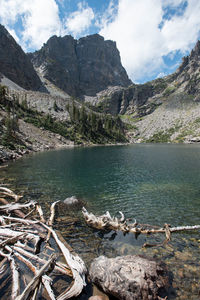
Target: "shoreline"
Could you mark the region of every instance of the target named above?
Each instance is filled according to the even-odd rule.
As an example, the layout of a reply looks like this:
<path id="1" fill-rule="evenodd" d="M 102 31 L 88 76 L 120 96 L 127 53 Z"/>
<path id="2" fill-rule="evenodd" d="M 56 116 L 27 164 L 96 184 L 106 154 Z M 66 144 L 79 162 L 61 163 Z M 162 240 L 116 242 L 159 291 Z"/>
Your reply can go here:
<path id="1" fill-rule="evenodd" d="M 87 147 L 92 147 L 111 146 L 120 146 L 129 145 L 133 143 L 120 143 L 112 144 L 114 143 L 108 144 L 91 144 L 87 143 L 79 145 L 73 144 L 73 142 L 70 144 L 65 143 L 67 144 L 57 145 L 56 143 L 55 147 L 50 146 L 50 148 L 47 144 L 46 147 L 37 148 L 37 150 L 33 149 L 27 149 L 21 150 L 19 149 L 15 150 L 11 150 L 1 145 L 0 146 L 0 168 L 6 167 L 5 165 L 8 163 L 13 161 L 13 162 L 25 156 L 36 153 L 54 150 L 60 150 L 76 148 Z"/>

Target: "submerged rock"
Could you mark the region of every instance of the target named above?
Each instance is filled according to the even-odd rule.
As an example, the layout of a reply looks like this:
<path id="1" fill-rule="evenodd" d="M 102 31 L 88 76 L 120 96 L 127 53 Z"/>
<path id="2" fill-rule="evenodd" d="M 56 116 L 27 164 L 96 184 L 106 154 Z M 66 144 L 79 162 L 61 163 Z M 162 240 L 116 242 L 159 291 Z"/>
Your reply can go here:
<path id="1" fill-rule="evenodd" d="M 164 263 L 158 262 L 152 259 L 151 259 L 136 255 L 129 255 L 113 258 L 108 258 L 104 256 L 100 256 L 92 262 L 89 272 L 90 277 L 93 283 L 101 287 L 106 293 L 110 294 L 119 299 L 132 300 L 136 300 L 140 299 L 144 300 L 149 299 L 147 300 L 160 299 L 158 298 L 166 295 L 166 291 L 169 286 L 168 272 Z"/>
<path id="2" fill-rule="evenodd" d="M 63 202 L 68 205 L 72 205 L 80 203 L 79 202 L 79 201 L 75 196 L 71 196 L 71 197 L 66 198 Z"/>

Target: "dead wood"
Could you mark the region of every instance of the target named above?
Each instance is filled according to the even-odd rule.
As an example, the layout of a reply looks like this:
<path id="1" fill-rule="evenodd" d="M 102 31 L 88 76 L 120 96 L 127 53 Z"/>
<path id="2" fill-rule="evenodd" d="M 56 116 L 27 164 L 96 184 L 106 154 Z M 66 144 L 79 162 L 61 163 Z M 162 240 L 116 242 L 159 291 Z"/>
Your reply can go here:
<path id="1" fill-rule="evenodd" d="M 24 208 L 28 208 L 33 207 L 37 204 L 36 203 L 35 201 L 31 201 L 25 204 L 15 203 L 8 203 L 10 204 L 0 206 L 0 210 L 4 210 L 8 212 L 15 210 L 20 210 Z"/>
<path id="2" fill-rule="evenodd" d="M 51 229 L 54 221 L 55 213 L 55 208 L 56 204 L 60 201 L 57 201 L 55 202 L 51 205 L 50 212 L 51 212 L 50 217 L 47 224 L 48 224 L 48 227 L 49 225 Z M 48 242 L 50 238 L 51 234 L 51 232 L 49 229 L 48 234 L 46 240 L 46 242 Z"/>
<path id="3" fill-rule="evenodd" d="M 59 295 L 57 299 L 62 300 L 67 299 L 80 294 L 85 283 L 85 277 L 86 269 L 82 260 L 75 254 L 71 254 L 64 243 L 60 239 L 57 234 L 53 229 L 53 225 L 55 214 L 55 209 L 56 201 L 52 205 L 47 227 L 42 209 L 34 200 L 27 203 L 8 202 L 6 197 L 15 198 L 16 202 L 20 197 L 16 195 L 9 189 L 3 188 L 0 191 L 4 198 L 0 199 L 1 204 L 0 207 L 1 214 L 0 219 L 0 255 L 3 259 L 0 269 L 0 276 L 7 272 L 6 264 L 10 263 L 10 272 L 12 275 L 12 285 L 11 298 L 19 300 L 31 298 L 36 300 L 42 294 L 44 298 L 54 300 L 56 299 L 52 288 L 52 280 L 50 276 L 51 272 L 55 276 L 60 275 L 69 276 L 74 278 L 74 284 L 66 286 L 65 292 Z M 60 250 L 57 255 L 63 255 L 67 263 L 61 263 L 55 259 L 55 251 L 51 246 L 44 251 L 46 238 L 49 242 L 49 245 L 57 244 Z M 24 290 L 19 296 L 20 290 L 20 282 L 25 286 Z M 49 267 L 54 259 L 54 271 L 49 269 Z M 31 276 L 34 276 L 27 286 L 27 280 L 29 281 Z M 42 252 L 39 251 L 42 244 Z M 34 211 L 33 218 L 30 217 Z M 0 289 L 0 298 L 1 296 L 1 287 Z M 28 269 L 30 273 L 26 273 Z M 54 253 L 52 257 L 51 253 Z M 48 276 L 46 273 L 48 270 Z"/>
<path id="4" fill-rule="evenodd" d="M 73 286 L 62 295 L 61 295 L 56 299 L 59 300 L 63 300 L 78 296 L 81 292 L 84 286 L 86 285 L 85 280 L 85 275 L 87 271 L 84 263 L 80 257 L 76 255 L 76 256 L 71 254 L 70 252 L 66 247 L 59 239 L 55 231 L 46 225 L 44 223 L 43 225 L 46 229 L 50 230 L 52 235 L 59 247 L 65 259 L 67 264 L 68 264 L 72 271 L 74 282 Z"/>
<path id="5" fill-rule="evenodd" d="M 154 245 L 148 244 L 144 244 L 143 247 L 147 247 L 154 246 L 163 245 L 167 243 L 171 240 L 171 233 L 175 232 L 200 229 L 200 225 L 186 226 L 172 227 L 168 224 L 164 224 L 164 226 L 162 227 L 153 226 L 144 224 L 140 224 L 135 221 L 134 223 L 130 223 L 124 218 L 123 217 L 123 213 L 121 219 L 119 219 L 115 217 L 111 217 L 110 213 L 106 211 L 106 214 L 100 216 L 96 216 L 92 213 L 89 213 L 83 206 L 82 211 L 85 220 L 88 225 L 96 229 L 103 230 L 108 230 L 121 231 L 125 233 L 133 233 L 137 235 L 142 234 L 149 234 L 164 233 L 166 237 L 166 238 L 163 243 L 158 244 Z"/>
<path id="6" fill-rule="evenodd" d="M 13 282 L 12 286 L 12 290 L 11 299 L 14 300 L 16 299 L 20 289 L 19 278 L 19 274 L 16 263 L 13 257 L 10 255 L 8 259 L 10 262 L 10 266 L 12 273 L 12 282 Z"/>
<path id="7" fill-rule="evenodd" d="M 18 195 L 17 195 L 12 191 L 9 189 L 5 187 L 2 187 L 1 185 L 0 190 L 0 194 L 3 195 L 8 196 L 12 198 L 14 198 L 15 202 L 16 202 L 24 196 Z"/>
<path id="8" fill-rule="evenodd" d="M 27 234 L 21 234 L 15 237 L 9 238 L 4 241 L 3 240 L 0 244 L 0 248 L 2 248 L 9 244 L 13 244 L 17 242 L 20 238 L 22 238 Z"/>
<path id="9" fill-rule="evenodd" d="M 24 290 L 22 294 L 16 298 L 14 299 L 19 300 L 26 300 L 29 296 L 30 294 L 37 286 L 38 285 L 41 278 L 44 274 L 46 272 L 47 272 L 50 266 L 55 261 L 56 257 L 57 256 L 53 255 L 51 257 L 46 263 L 38 272 L 38 273 L 31 281 Z"/>
<path id="10" fill-rule="evenodd" d="M 40 221 L 45 223 L 45 221 L 43 211 L 40 205 L 38 203 L 36 206 L 37 213 L 38 212 L 40 217 Z"/>

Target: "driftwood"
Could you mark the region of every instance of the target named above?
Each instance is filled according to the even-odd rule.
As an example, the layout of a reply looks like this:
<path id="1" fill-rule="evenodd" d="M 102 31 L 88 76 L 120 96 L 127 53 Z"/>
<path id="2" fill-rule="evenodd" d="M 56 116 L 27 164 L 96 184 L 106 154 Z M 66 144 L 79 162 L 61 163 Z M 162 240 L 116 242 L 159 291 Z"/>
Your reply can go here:
<path id="1" fill-rule="evenodd" d="M 121 231 L 125 233 L 133 233 L 137 236 L 140 234 L 149 234 L 164 233 L 166 237 L 166 238 L 163 243 L 154 245 L 144 243 L 143 247 L 154 246 L 162 245 L 168 243 L 171 239 L 171 233 L 190 230 L 196 230 L 200 229 L 200 225 L 186 226 L 173 227 L 172 228 L 170 224 L 164 224 L 164 227 L 152 226 L 148 224 L 139 224 L 135 219 L 134 223 L 130 223 L 129 220 L 130 219 L 126 220 L 123 213 L 119 212 L 121 216 L 121 218 L 120 219 L 116 217 L 111 217 L 110 213 L 106 212 L 105 214 L 100 216 L 96 216 L 92 213 L 89 213 L 83 206 L 82 211 L 85 220 L 88 225 L 96 229 L 102 230 L 106 230 Z"/>
<path id="2" fill-rule="evenodd" d="M 24 196 L 18 195 L 17 195 L 12 191 L 9 189 L 5 187 L 0 187 L 0 195 L 5 195 L 10 197 L 13 198 L 16 202 Z"/>
<path id="3" fill-rule="evenodd" d="M 53 254 L 51 257 L 45 264 L 38 272 L 35 276 L 27 286 L 21 295 L 16 298 L 16 300 L 26 300 L 32 291 L 38 286 L 39 282 L 40 279 L 43 275 L 49 268 L 49 267 L 55 259 L 55 257 Z"/>
<path id="4" fill-rule="evenodd" d="M 86 268 L 84 263 L 79 256 L 70 252 L 53 228 L 53 223 L 55 215 L 55 206 L 57 202 L 52 204 L 50 216 L 48 222 L 45 221 L 44 215 L 41 207 L 34 200 L 27 203 L 16 203 L 22 196 L 18 196 L 10 190 L 4 187 L 0 187 L 0 202 L 4 205 L 0 205 L 0 260 L 0 279 L 7 270 L 6 263 L 10 268 L 10 272 L 12 275 L 12 282 L 10 285 L 10 291 L 11 299 L 24 300 L 31 298 L 37 300 L 42 293 L 42 299 L 63 300 L 78 296 L 81 292 L 85 284 L 85 278 Z M 52 288 L 51 286 L 53 282 L 51 275 L 54 278 L 60 275 L 66 277 L 66 290 L 61 293 L 56 289 L 57 297 L 55 297 L 54 290 L 58 287 Z M 65 263 L 58 262 L 58 258 L 62 255 L 65 259 Z M 5 288 L 1 282 L 0 291 L 0 299 L 1 297 L 1 288 Z M 9 202 L 8 198 L 15 199 L 15 202 Z M 57 245 L 56 250 L 51 247 L 56 243 Z M 71 276 L 73 278 L 71 283 L 67 284 Z M 47 239 L 49 246 L 45 247 Z"/>

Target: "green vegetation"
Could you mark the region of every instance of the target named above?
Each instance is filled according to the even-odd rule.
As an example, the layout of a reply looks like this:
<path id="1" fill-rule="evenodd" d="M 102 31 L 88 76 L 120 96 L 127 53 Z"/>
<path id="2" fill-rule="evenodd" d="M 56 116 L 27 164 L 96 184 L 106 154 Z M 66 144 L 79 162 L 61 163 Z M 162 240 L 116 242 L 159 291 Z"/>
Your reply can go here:
<path id="1" fill-rule="evenodd" d="M 6 112 L 6 116 L 2 121 L 0 125 L 0 133 L 1 131 L 0 139 L 0 143 L 5 146 L 6 146 L 11 149 L 15 149 L 15 144 L 19 142 L 16 136 L 16 133 L 18 129 L 18 118 L 15 112 L 14 106 L 14 102 L 9 100 L 8 99 L 8 92 L 6 87 L 0 85 L 0 106 L 3 107 Z"/>
<path id="2" fill-rule="evenodd" d="M 163 131 L 160 131 L 156 133 L 148 139 L 147 138 L 146 143 L 165 143 L 169 142 L 169 139 L 171 135 L 170 135 L 167 133 Z"/>
<path id="3" fill-rule="evenodd" d="M 185 142 L 184 141 L 186 136 L 191 135 L 193 134 L 193 130 L 192 129 L 184 128 L 186 129 L 182 129 L 181 133 L 178 135 L 175 141 L 179 143 Z"/>
<path id="4" fill-rule="evenodd" d="M 20 102 L 17 96 L 8 97 L 6 89 L 4 87 L 0 87 L 0 104 L 2 109 L 7 112 L 7 116 L 0 126 L 0 130 L 1 134 L 0 143 L 12 149 L 16 148 L 20 143 L 17 139 L 18 123 L 18 119 L 21 119 L 28 123 L 31 123 L 37 127 L 59 134 L 73 141 L 77 144 L 88 143 L 105 143 L 126 142 L 123 123 L 119 117 L 97 113 L 88 109 L 85 105 L 78 103 L 78 104 L 74 101 L 66 103 L 66 108 L 69 112 L 71 121 L 62 122 L 54 118 L 49 114 L 40 113 L 29 106 L 25 96 Z M 54 104 L 54 110 L 59 110 L 59 109 L 55 101 Z"/>
<path id="5" fill-rule="evenodd" d="M 148 139 L 144 142 L 149 143 L 166 143 L 171 141 L 170 138 L 170 137 L 181 127 L 177 125 L 174 127 L 172 127 L 166 131 L 160 131 L 154 134 Z"/>
<path id="6" fill-rule="evenodd" d="M 166 81 L 162 78 L 158 78 L 160 79 L 157 79 L 153 82 L 151 83 L 155 84 L 153 86 L 155 92 L 158 93 L 162 92 L 165 88 L 166 90 L 167 85 Z"/>
<path id="7" fill-rule="evenodd" d="M 99 100 L 97 106 L 96 104 L 95 109 L 97 112 L 104 113 L 108 112 L 110 103 L 110 99 L 111 100 L 109 96 L 102 96 Z"/>
<path id="8" fill-rule="evenodd" d="M 168 86 L 165 90 L 163 94 L 163 96 L 167 97 L 168 96 L 173 93 L 176 89 L 176 87 L 174 86 Z"/>
<path id="9" fill-rule="evenodd" d="M 126 140 L 124 133 L 124 127 L 120 117 L 114 117 L 110 115 L 100 114 L 90 110 L 83 104 L 79 108 L 73 101 L 68 110 L 70 115 L 72 124 L 73 130 L 76 134 L 76 143 L 80 143 L 84 141 L 95 143 L 121 142 L 125 142 Z"/>
<path id="10" fill-rule="evenodd" d="M 194 122 L 195 123 L 199 124 L 200 122 L 200 117 L 198 118 L 196 118 Z"/>

